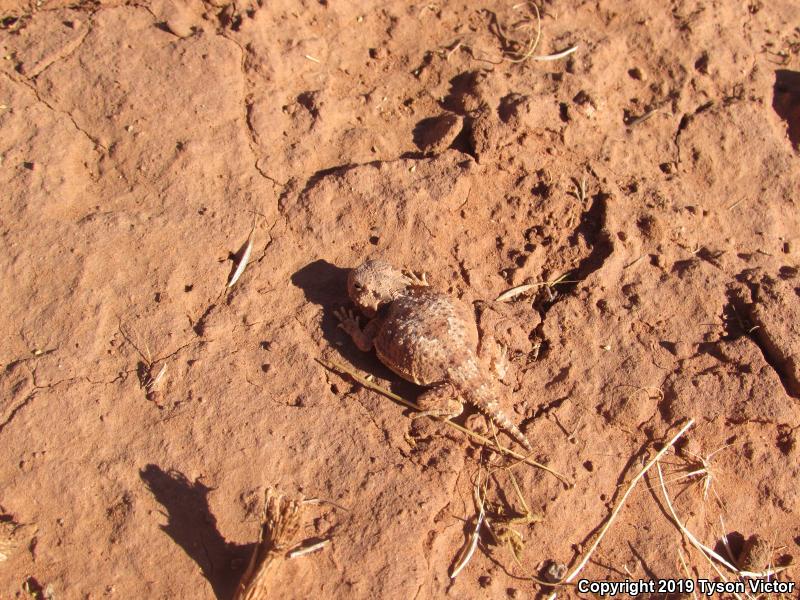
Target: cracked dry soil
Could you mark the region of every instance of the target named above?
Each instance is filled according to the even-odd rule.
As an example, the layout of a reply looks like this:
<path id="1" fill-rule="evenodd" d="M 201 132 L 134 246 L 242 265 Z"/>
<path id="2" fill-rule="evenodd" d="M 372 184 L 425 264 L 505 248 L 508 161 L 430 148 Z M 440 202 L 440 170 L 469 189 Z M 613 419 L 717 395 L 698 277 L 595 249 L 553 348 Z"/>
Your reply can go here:
<path id="1" fill-rule="evenodd" d="M 301 538 L 333 540 L 322 552 L 283 562 L 270 576 L 276 598 L 529 598 L 541 592 L 531 579 L 552 562 L 571 563 L 612 509 L 621 488 L 677 421 L 697 419 L 665 466 L 675 507 L 699 539 L 717 548 L 725 532 L 737 552 L 752 535 L 772 543 L 772 562 L 800 560 L 800 196 L 800 8 L 796 2 L 549 0 L 540 3 L 542 38 L 535 54 L 551 54 L 577 44 L 577 52 L 556 61 L 500 61 L 504 48 L 497 22 L 512 36 L 523 9 L 499 2 L 188 1 L 88 2 L 0 2 L 0 273 L 0 533 L 14 539 L 0 569 L 0 599 L 52 594 L 57 598 L 229 598 L 257 536 L 263 490 L 271 484 L 290 495 L 328 499 L 312 509 Z M 567 277 L 547 294 L 539 287 L 498 307 L 513 338 L 514 378 L 504 407 L 534 444 L 537 458 L 576 482 L 570 489 L 543 471 L 517 466 L 514 472 L 528 504 L 543 520 L 518 527 L 525 540 L 519 561 L 489 537 L 455 581 L 447 576 L 474 522 L 472 482 L 486 456 L 460 434 L 429 420 L 412 421 L 402 407 L 319 366 L 317 357 L 346 363 L 412 399 L 420 390 L 400 382 L 372 356 L 359 353 L 336 326 L 332 310 L 346 302 L 346 270 L 373 253 L 429 274 L 433 284 L 469 302 L 490 301 L 510 287 Z M 656 481 L 649 477 L 640 484 L 584 572 L 589 579 L 716 577 L 670 521 Z M 713 452 L 708 496 L 699 477 L 678 479 L 680 469 Z M 237 285 L 225 287 L 255 219 L 252 257 Z M 495 502 L 516 503 L 501 472 L 491 490 Z M 800 574 L 793 566 L 780 576 L 795 581 Z"/>

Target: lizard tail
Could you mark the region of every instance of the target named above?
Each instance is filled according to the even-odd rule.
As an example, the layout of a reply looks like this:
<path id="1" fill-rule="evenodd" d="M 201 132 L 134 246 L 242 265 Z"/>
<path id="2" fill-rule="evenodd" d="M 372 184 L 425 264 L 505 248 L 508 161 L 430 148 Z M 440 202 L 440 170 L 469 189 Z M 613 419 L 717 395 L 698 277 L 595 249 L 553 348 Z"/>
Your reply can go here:
<path id="1" fill-rule="evenodd" d="M 533 450 L 531 445 L 527 438 L 503 411 L 500 407 L 495 389 L 479 376 L 476 368 L 451 371 L 451 380 L 461 392 L 463 399 L 474 406 L 497 426 L 511 437 L 529 452 Z"/>
<path id="2" fill-rule="evenodd" d="M 485 404 L 476 402 L 475 405 L 481 413 L 488 417 L 494 424 L 509 435 L 530 453 L 533 449 L 527 438 L 520 430 L 500 408 L 497 402 L 493 401 Z"/>

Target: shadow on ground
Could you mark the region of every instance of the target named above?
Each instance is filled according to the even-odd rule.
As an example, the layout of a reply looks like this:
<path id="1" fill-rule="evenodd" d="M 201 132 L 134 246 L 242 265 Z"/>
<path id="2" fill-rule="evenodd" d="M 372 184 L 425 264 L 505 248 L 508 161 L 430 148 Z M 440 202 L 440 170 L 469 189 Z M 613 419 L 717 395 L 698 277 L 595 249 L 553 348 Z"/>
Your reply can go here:
<path id="1" fill-rule="evenodd" d="M 780 69 L 776 73 L 776 78 L 774 87 L 773 108 L 776 112 L 788 125 L 788 136 L 793 146 L 796 150 L 800 149 L 800 72 Z"/>
<path id="2" fill-rule="evenodd" d="M 333 312 L 336 308 L 343 307 L 354 308 L 347 296 L 347 276 L 350 269 L 335 266 L 322 258 L 306 265 L 293 274 L 291 278 L 292 283 L 303 291 L 307 300 L 320 306 L 323 310 L 321 326 L 323 337 L 331 348 L 338 352 L 341 364 L 392 382 L 391 390 L 413 401 L 420 392 L 420 388 L 399 378 L 379 361 L 373 352 L 366 353 L 359 350 L 348 336 L 338 327 L 339 322 Z M 366 324 L 366 319 L 362 318 L 362 325 Z"/>
<path id="3" fill-rule="evenodd" d="M 217 528 L 216 520 L 209 508 L 208 493 L 212 490 L 199 481 L 191 482 L 182 473 L 173 470 L 165 471 L 156 465 L 150 463 L 140 471 L 140 476 L 154 496 L 166 509 L 168 522 L 160 528 L 198 564 L 204 576 L 209 582 L 217 598 L 227 600 L 232 597 L 234 590 L 254 548 L 256 543 L 241 545 L 226 541 Z"/>

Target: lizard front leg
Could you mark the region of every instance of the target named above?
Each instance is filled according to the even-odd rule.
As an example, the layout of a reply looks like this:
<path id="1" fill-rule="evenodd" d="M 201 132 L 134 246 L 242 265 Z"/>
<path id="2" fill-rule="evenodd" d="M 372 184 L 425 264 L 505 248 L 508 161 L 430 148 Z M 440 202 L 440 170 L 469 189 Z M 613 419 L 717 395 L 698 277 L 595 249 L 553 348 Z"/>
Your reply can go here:
<path id="1" fill-rule="evenodd" d="M 342 329 L 351 337 L 358 348 L 366 353 L 373 348 L 374 337 L 379 323 L 379 319 L 373 319 L 369 321 L 362 331 L 360 326 L 359 317 L 353 313 L 350 309 L 341 308 L 334 310 L 334 315 L 340 320 L 339 327 Z"/>

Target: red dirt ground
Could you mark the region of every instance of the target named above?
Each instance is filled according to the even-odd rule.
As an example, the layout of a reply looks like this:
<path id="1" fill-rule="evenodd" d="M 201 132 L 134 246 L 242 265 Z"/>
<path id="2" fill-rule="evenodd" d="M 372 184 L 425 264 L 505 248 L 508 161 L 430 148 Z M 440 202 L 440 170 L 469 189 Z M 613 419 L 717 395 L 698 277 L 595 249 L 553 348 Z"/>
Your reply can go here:
<path id="1" fill-rule="evenodd" d="M 703 542 L 720 549 L 727 533 L 736 552 L 754 535 L 772 544 L 769 561 L 779 564 L 800 560 L 800 155 L 800 7 L 794 0 L 546 1 L 540 6 L 542 35 L 534 56 L 578 48 L 561 60 L 512 62 L 531 32 L 531 5 L 496 2 L 247 2 L 35 3 L 0 3 L 0 273 L 0 526 L 0 598 L 229 598 L 256 538 L 265 487 L 329 502 L 309 507 L 300 539 L 331 539 L 322 551 L 282 562 L 271 575 L 275 598 L 529 598 L 541 593 L 535 581 L 553 563 L 576 564 L 640 467 L 687 417 L 697 421 L 664 460 L 670 494 L 682 519 Z M 412 419 L 402 406 L 320 366 L 318 358 L 341 362 L 413 399 L 419 392 L 355 347 L 338 327 L 332 310 L 346 303 L 346 271 L 370 255 L 430 274 L 432 284 L 470 302 L 493 299 L 513 286 L 568 277 L 547 295 L 542 285 L 498 307 L 514 337 L 515 381 L 504 406 L 535 446 L 535 458 L 574 481 L 572 488 L 543 471 L 520 464 L 513 470 L 528 506 L 543 520 L 515 527 L 525 540 L 519 560 L 485 533 L 478 551 L 456 580 L 448 575 L 474 526 L 473 482 L 491 456 L 440 422 Z M 719 577 L 672 523 L 654 470 L 634 491 L 581 576 L 593 579 Z M 506 471 L 498 471 L 488 500 L 521 509 Z M 252 257 L 238 283 L 225 287 L 255 222 Z M 711 453 L 708 496 L 701 475 L 677 478 Z M 800 580 L 796 566 L 780 576 Z M 570 588 L 558 597 L 587 597 Z M 475 416 L 460 421 L 481 429 Z"/>

